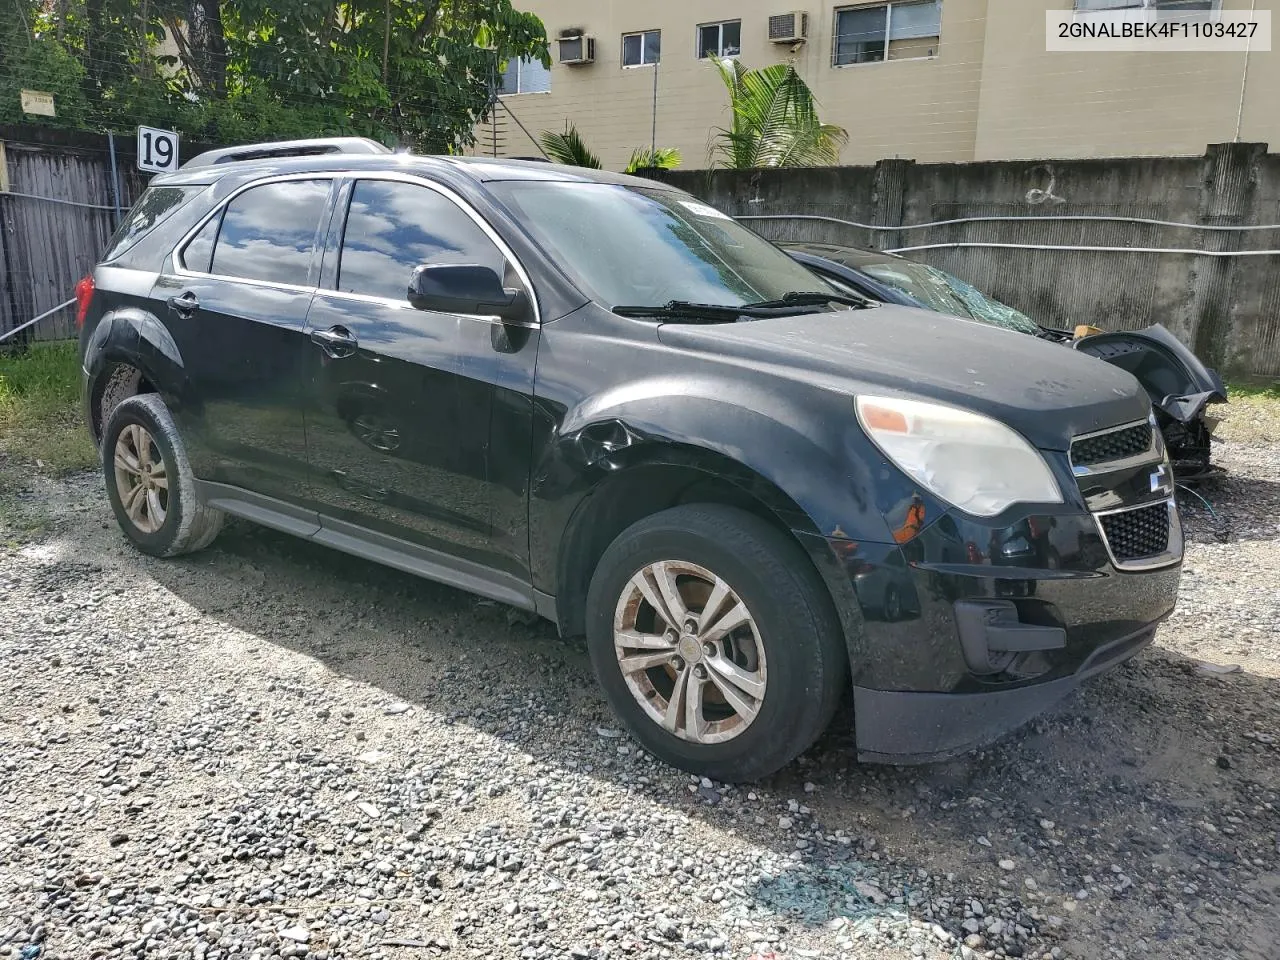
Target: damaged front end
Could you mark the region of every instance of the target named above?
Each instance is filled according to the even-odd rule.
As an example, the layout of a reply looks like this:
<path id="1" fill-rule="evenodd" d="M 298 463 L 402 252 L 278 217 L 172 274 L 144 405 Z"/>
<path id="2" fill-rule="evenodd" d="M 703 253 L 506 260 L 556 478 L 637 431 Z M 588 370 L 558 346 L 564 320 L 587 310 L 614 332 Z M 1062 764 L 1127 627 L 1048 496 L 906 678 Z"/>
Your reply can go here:
<path id="1" fill-rule="evenodd" d="M 1162 325 L 1156 324 L 1141 331 L 1094 333 L 1072 339 L 1074 348 L 1125 370 L 1133 375 L 1148 392 L 1172 462 L 1176 478 L 1181 484 L 1199 481 L 1221 471 L 1211 464 L 1212 433 L 1220 419 L 1206 412 L 1209 405 L 1228 401 L 1226 389 L 1218 373 L 1206 367 L 1197 357 Z"/>

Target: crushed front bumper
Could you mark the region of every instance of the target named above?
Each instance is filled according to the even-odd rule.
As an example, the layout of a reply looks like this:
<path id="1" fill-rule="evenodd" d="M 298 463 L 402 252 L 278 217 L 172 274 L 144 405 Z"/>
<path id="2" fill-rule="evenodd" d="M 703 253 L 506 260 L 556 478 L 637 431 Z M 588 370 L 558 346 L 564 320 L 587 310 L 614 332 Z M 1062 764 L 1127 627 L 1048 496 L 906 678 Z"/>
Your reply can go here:
<path id="1" fill-rule="evenodd" d="M 1031 720 L 1067 696 L 1085 680 L 1134 656 L 1153 641 L 1155 628 L 1152 624 L 1131 635 L 1099 646 L 1074 675 L 1007 689 L 964 693 L 937 693 L 875 690 L 854 686 L 855 726 L 859 761 L 904 764 L 942 761 L 987 744 Z"/>
<path id="2" fill-rule="evenodd" d="M 1004 518 L 994 525 L 950 513 L 905 545 L 858 543 L 831 537 L 825 545 L 840 561 L 860 622 L 851 630 L 845 617 L 852 671 L 858 759 L 877 762 L 918 763 L 945 759 L 991 742 L 1058 702 L 1085 680 L 1128 659 L 1151 642 L 1157 625 L 1175 609 L 1183 538 L 1173 510 L 1168 552 L 1159 562 L 1141 569 L 1119 569 L 1094 514 L 1084 512 Z"/>

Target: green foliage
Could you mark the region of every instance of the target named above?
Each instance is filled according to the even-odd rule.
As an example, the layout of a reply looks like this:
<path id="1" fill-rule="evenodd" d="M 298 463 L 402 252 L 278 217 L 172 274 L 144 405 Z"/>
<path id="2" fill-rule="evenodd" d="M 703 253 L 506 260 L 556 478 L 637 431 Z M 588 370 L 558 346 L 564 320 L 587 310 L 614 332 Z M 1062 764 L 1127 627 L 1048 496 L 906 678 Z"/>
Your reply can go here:
<path id="1" fill-rule="evenodd" d="M 597 156 L 590 150 L 573 124 L 567 122 L 563 134 L 544 130 L 539 139 L 543 152 L 552 161 L 568 165 L 601 170 L 603 165 Z M 630 174 L 646 168 L 672 169 L 680 165 L 682 159 L 679 149 L 667 147 L 656 148 L 641 147 L 634 150 L 623 172 Z"/>
<path id="2" fill-rule="evenodd" d="M 835 165 L 849 136 L 843 128 L 821 122 L 812 92 L 790 62 L 749 70 L 738 60 L 713 58 L 730 95 L 732 127 L 718 130 L 713 149 L 713 158 L 726 167 L 741 169 Z"/>
<path id="3" fill-rule="evenodd" d="M 21 12 L 17 7 L 18 0 L 0 0 L 0 123 L 30 122 L 32 118 L 22 113 L 20 92 L 24 89 L 53 93 L 57 117 L 40 119 L 50 125 L 64 127 L 82 127 L 89 113 L 89 106 L 82 90 L 84 70 L 80 62 L 49 34 L 32 35 L 23 18 L 14 15 Z"/>
<path id="4" fill-rule="evenodd" d="M 673 169 L 679 166 L 682 161 L 681 153 L 677 148 L 669 147 L 660 147 L 656 149 L 641 147 L 634 150 L 628 163 L 623 172 L 631 174 L 643 169 Z"/>
<path id="5" fill-rule="evenodd" d="M 542 148 L 547 157 L 556 163 L 594 169 L 602 169 L 602 162 L 588 148 L 573 124 L 567 123 L 563 133 L 544 131 L 540 138 Z"/>
<path id="6" fill-rule="evenodd" d="M 228 142 L 339 134 L 362 135 L 427 151 L 450 151 L 470 142 L 473 127 L 489 110 L 494 79 L 512 57 L 533 57 L 549 64 L 544 26 L 536 16 L 515 10 L 509 0 L 0 0 L 0 11 L 10 6 L 17 17 L 0 12 L 0 97 L 25 85 L 54 91 L 63 125 L 127 130 L 139 123 L 174 127 L 191 139 Z M 14 93 L 0 104 L 0 120 L 24 120 Z"/>
<path id="7" fill-rule="evenodd" d="M 1228 395 L 1231 401 L 1234 402 L 1239 399 L 1257 399 L 1273 401 L 1280 401 L 1280 381 L 1274 381 L 1269 383 L 1258 382 L 1250 383 L 1233 383 L 1227 385 Z"/>
<path id="8" fill-rule="evenodd" d="M 37 461 L 57 473 L 92 467 L 96 461 L 96 455 L 80 411 L 78 345 L 73 342 L 51 344 L 36 344 L 23 354 L 0 353 L 0 450 L 22 461 Z"/>

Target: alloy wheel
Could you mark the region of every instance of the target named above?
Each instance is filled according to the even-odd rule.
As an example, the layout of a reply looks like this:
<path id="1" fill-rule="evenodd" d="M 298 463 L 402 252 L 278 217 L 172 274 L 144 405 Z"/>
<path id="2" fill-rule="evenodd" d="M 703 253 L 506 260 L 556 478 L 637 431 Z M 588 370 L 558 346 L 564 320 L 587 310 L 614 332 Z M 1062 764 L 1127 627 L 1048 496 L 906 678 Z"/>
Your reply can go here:
<path id="1" fill-rule="evenodd" d="M 150 433 L 141 424 L 126 424 L 117 439 L 113 458 L 116 489 L 125 512 L 138 531 L 145 534 L 154 534 L 163 527 L 167 513 L 169 488 L 168 478 L 163 458 Z"/>
<path id="2" fill-rule="evenodd" d="M 726 582 L 710 570 L 689 562 L 666 560 L 648 564 L 634 574 L 623 589 L 614 613 L 614 645 L 617 661 L 630 692 L 651 720 L 682 740 L 703 744 L 721 743 L 741 735 L 758 715 L 766 693 L 767 669 L 765 653 L 754 618 L 743 601 Z"/>

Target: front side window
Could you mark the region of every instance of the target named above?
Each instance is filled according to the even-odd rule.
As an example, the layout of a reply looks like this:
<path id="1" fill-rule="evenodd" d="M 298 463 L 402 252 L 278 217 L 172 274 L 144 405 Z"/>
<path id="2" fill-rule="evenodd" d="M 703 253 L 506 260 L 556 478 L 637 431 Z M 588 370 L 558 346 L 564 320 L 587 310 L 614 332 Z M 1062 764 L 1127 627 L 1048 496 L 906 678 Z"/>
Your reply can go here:
<path id="1" fill-rule="evenodd" d="M 660 61 L 661 34 L 658 30 L 623 34 L 623 42 L 622 65 L 626 67 L 634 67 L 655 64 Z"/>
<path id="2" fill-rule="evenodd" d="M 912 0 L 836 10 L 833 64 L 838 66 L 887 60 L 935 57 L 940 38 L 941 0 Z"/>
<path id="3" fill-rule="evenodd" d="M 265 184 L 249 189 L 233 199 L 226 208 L 213 250 L 210 272 L 216 275 L 303 286 L 310 284 L 309 273 L 321 218 L 325 210 L 330 186 L 330 180 L 309 179 Z M 190 245 L 183 257 L 190 263 Z"/>
<path id="4" fill-rule="evenodd" d="M 778 298 L 790 292 L 821 289 L 822 281 L 786 254 L 720 211 L 679 192 L 597 183 L 510 181 L 490 186 L 508 205 L 522 214 L 523 221 L 555 261 L 563 265 L 583 291 L 604 306 L 656 306 L 675 300 L 732 306 Z"/>
<path id="5" fill-rule="evenodd" d="M 337 287 L 338 291 L 404 301 L 413 269 L 422 264 L 475 264 L 489 266 L 503 277 L 506 259 L 488 235 L 454 201 L 427 187 L 399 182 L 362 180 L 353 189 L 340 254 Z"/>
<path id="6" fill-rule="evenodd" d="M 525 58 L 513 58 L 508 63 L 506 68 L 500 76 L 498 93 L 502 95 L 551 92 L 551 72 L 539 59 Z"/>
<path id="7" fill-rule="evenodd" d="M 698 26 L 698 58 L 702 59 L 711 56 L 728 57 L 737 56 L 741 49 L 741 20 L 733 20 L 702 25 Z"/>

